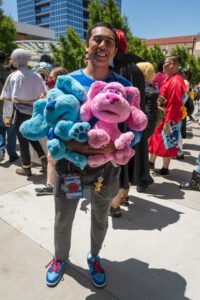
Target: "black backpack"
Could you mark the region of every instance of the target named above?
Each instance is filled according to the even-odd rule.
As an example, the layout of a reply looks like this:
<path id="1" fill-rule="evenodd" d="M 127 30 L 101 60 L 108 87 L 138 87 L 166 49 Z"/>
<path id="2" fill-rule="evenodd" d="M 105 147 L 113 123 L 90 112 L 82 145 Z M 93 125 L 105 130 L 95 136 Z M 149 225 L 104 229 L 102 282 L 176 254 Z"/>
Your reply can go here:
<path id="1" fill-rule="evenodd" d="M 194 105 L 193 101 L 189 96 L 184 105 L 186 107 L 187 111 L 187 115 L 190 116 L 191 116 L 194 111 Z"/>

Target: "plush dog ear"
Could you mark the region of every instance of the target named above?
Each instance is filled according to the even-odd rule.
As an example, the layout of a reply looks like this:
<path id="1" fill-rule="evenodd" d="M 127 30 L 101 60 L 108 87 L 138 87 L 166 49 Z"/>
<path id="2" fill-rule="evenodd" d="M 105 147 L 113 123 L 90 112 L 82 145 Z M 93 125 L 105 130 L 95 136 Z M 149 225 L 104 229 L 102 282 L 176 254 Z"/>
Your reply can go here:
<path id="1" fill-rule="evenodd" d="M 92 117 L 91 104 L 92 100 L 107 84 L 106 82 L 100 81 L 95 81 L 91 86 L 88 93 L 87 98 L 87 99 L 82 105 L 80 109 L 80 119 L 83 121 L 89 121 Z"/>
<path id="2" fill-rule="evenodd" d="M 62 76 L 58 76 L 57 79 L 56 83 L 56 87 L 61 90 L 66 94 L 70 94 L 74 95 L 80 102 L 86 101 L 85 100 L 87 96 L 86 92 L 82 85 L 76 80 L 70 76 L 68 75 L 64 75 Z"/>
<path id="3" fill-rule="evenodd" d="M 132 107 L 132 106 L 136 107 L 140 109 L 140 93 L 138 89 L 138 88 L 131 86 L 129 87 L 125 87 L 126 95 L 127 95 L 127 99 L 129 103 L 130 106 Z"/>
<path id="4" fill-rule="evenodd" d="M 138 89 L 134 87 L 126 87 L 125 89 L 127 97 L 131 110 L 129 117 L 126 121 L 127 126 L 131 129 L 137 130 L 141 130 L 140 131 L 145 129 L 147 125 L 147 118 L 145 114 L 141 111 L 140 106 L 140 93 Z"/>

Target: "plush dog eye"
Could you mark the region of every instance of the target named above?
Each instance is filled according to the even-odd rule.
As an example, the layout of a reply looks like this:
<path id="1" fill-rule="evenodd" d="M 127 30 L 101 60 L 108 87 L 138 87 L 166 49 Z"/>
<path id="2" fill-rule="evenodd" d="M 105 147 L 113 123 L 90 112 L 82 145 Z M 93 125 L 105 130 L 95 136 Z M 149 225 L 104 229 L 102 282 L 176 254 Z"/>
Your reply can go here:
<path id="1" fill-rule="evenodd" d="M 121 92 L 120 91 L 116 91 L 117 96 L 118 95 L 121 95 Z"/>

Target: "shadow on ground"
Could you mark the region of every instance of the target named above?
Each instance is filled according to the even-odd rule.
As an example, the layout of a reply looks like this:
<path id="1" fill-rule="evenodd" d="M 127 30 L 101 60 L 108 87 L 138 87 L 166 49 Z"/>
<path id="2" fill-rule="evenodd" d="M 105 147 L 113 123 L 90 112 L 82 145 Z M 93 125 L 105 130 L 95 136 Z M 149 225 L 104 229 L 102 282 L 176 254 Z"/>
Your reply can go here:
<path id="1" fill-rule="evenodd" d="M 163 180 L 165 180 L 161 183 L 155 183 L 157 178 L 161 177 L 161 176 L 154 175 L 152 171 L 152 176 L 154 180 L 154 183 L 147 188 L 149 189 L 146 189 L 145 193 L 155 194 L 155 197 L 159 196 L 162 199 L 168 199 L 166 200 L 173 199 L 183 199 L 183 195 L 184 195 L 183 191 L 180 191 L 179 186 L 181 182 L 185 182 L 191 179 L 191 176 L 192 172 L 187 171 L 184 169 L 171 169 L 169 170 L 170 174 L 169 176 L 162 176 Z M 196 166 L 194 166 L 194 171 L 196 168 Z"/>
<path id="2" fill-rule="evenodd" d="M 156 229 L 161 231 L 162 229 L 171 224 L 177 223 L 182 213 L 170 208 L 148 201 L 142 199 L 137 197 L 129 196 L 130 204 L 127 210 L 122 210 L 122 217 L 118 219 L 112 217 L 112 223 L 113 229 L 126 230 L 154 230 Z"/>
<path id="3" fill-rule="evenodd" d="M 190 164 L 195 166 L 196 165 L 197 157 L 192 156 L 189 151 L 184 151 L 183 149 L 184 158 L 185 159 L 181 160 L 181 162 Z"/>
<path id="4" fill-rule="evenodd" d="M 180 175 L 182 176 L 178 177 L 177 174 L 179 171 L 178 169 L 175 177 L 171 175 L 170 178 L 168 176 L 168 181 L 160 183 L 155 183 L 155 182 L 146 189 L 145 193 L 148 194 L 150 194 L 155 197 L 161 200 L 180 200 L 184 199 L 184 192 L 179 188 L 179 184 L 172 182 L 169 181 L 175 181 L 179 180 L 179 183 L 183 181 L 183 178 L 190 178 L 191 174 L 191 173 L 188 172 L 188 176 L 185 176 L 185 177 L 181 174 Z M 182 172 L 184 172 L 180 170 L 180 173 Z"/>
<path id="5" fill-rule="evenodd" d="M 165 199 L 173 199 L 173 193 L 174 195 L 174 199 L 182 199 L 183 197 L 183 195 L 179 188 L 179 184 L 184 181 L 190 181 L 192 173 L 183 169 L 174 169 L 170 170 L 170 176 L 166 178 L 168 179 L 166 180 L 173 181 L 171 182 L 167 182 L 167 181 L 162 184 L 162 187 L 164 190 L 163 194 L 167 193 L 167 197 L 169 197 Z M 194 171 L 196 168 L 196 164 L 194 167 Z M 167 192 L 166 188 L 170 189 Z M 168 184 L 165 186 L 166 182 Z M 171 183 L 174 182 L 177 182 L 175 183 Z M 171 184 L 170 187 L 169 184 L 170 184 Z M 152 186 L 153 188 L 153 185 Z M 159 191 L 160 193 L 160 190 Z M 161 193 L 162 195 L 162 192 Z"/>
<path id="6" fill-rule="evenodd" d="M 0 163 L 0 167 L 7 168 L 8 168 L 12 165 L 14 165 L 18 167 L 22 166 L 21 165 L 21 160 L 19 159 L 15 161 L 11 163 L 11 162 L 8 161 L 10 160 L 7 160 L 3 162 Z"/>
<path id="7" fill-rule="evenodd" d="M 44 174 L 34 174 L 34 171 L 33 173 L 32 171 L 33 175 L 27 178 L 27 182 L 28 180 L 29 182 L 37 185 L 38 184 L 45 184 L 46 180 L 46 175 Z"/>
<path id="8" fill-rule="evenodd" d="M 190 144 L 184 143 L 184 150 L 188 150 L 199 151 L 200 153 L 200 145 L 194 144 Z"/>
<path id="9" fill-rule="evenodd" d="M 128 300 L 132 299 L 139 300 L 191 300 L 184 296 L 186 288 L 186 282 L 184 278 L 177 273 L 163 269 L 159 269 L 149 268 L 149 264 L 135 259 L 131 258 L 121 262 L 113 261 L 109 261 L 105 259 L 102 259 L 103 266 L 106 270 L 107 279 L 108 283 L 104 289 L 98 290 L 89 284 L 88 279 L 83 277 L 80 281 L 80 275 L 76 271 L 83 273 L 88 277 L 90 276 L 89 271 L 72 264 L 71 271 L 66 267 L 66 274 L 72 277 L 85 287 L 89 289 L 95 293 L 86 298 L 87 300 L 108 299 L 113 299 Z M 102 296 L 104 292 L 106 296 Z M 74 268 L 77 270 L 72 270 Z"/>
<path id="10" fill-rule="evenodd" d="M 79 284 L 93 292 L 95 294 L 90 295 L 86 298 L 84 299 L 97 300 L 103 300 L 101 299 L 110 300 L 114 300 L 119 299 L 114 296 L 111 295 L 110 292 L 105 289 L 99 289 L 94 287 L 90 278 L 89 279 L 90 274 L 89 271 L 80 267 L 75 265 L 76 264 L 69 263 L 71 264 L 66 264 L 64 268 L 64 274 L 63 279 L 65 276 L 69 276 L 71 277 L 79 283 Z"/>

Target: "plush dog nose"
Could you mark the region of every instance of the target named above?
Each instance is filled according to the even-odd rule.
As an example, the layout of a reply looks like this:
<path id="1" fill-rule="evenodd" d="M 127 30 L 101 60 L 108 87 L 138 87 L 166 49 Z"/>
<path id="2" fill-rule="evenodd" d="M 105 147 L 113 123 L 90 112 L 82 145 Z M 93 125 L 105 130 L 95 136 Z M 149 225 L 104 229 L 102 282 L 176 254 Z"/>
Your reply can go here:
<path id="1" fill-rule="evenodd" d="M 48 110 L 52 110 L 51 111 L 55 110 L 55 108 L 56 100 L 54 100 L 50 102 L 46 105 L 46 109 Z"/>
<path id="2" fill-rule="evenodd" d="M 119 101 L 119 97 L 117 95 L 111 94 L 106 95 L 107 98 L 110 103 L 113 104 L 118 101 Z"/>

